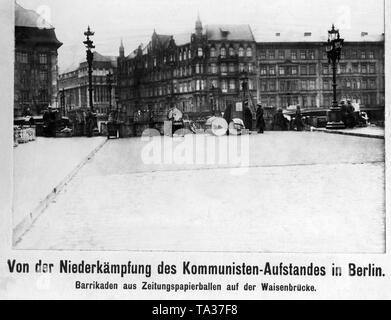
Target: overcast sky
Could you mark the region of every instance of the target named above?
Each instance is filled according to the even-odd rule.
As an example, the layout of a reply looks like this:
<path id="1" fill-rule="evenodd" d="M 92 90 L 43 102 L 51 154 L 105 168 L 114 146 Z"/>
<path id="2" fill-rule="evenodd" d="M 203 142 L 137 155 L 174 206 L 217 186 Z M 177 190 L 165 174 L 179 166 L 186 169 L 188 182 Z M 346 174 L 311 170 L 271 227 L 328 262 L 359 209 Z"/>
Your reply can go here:
<path id="1" fill-rule="evenodd" d="M 67 0 L 16 0 L 19 4 L 26 8 L 35 10 L 42 14 L 56 28 L 57 38 L 65 44 L 59 51 L 59 66 L 62 71 L 84 59 L 83 33 L 89 24 L 95 33 L 94 39 L 97 51 L 105 55 L 118 55 L 118 48 L 122 37 L 127 55 L 141 43 L 147 44 L 155 28 L 158 33 L 167 34 L 173 34 L 188 33 L 193 31 L 198 11 L 203 24 L 250 24 L 258 42 L 262 40 L 262 35 L 278 32 L 291 31 L 301 32 L 308 31 L 318 34 L 326 33 L 332 23 L 336 23 L 343 34 L 360 33 L 364 31 L 374 34 L 380 34 L 384 32 L 384 0 L 223 0 Z"/>

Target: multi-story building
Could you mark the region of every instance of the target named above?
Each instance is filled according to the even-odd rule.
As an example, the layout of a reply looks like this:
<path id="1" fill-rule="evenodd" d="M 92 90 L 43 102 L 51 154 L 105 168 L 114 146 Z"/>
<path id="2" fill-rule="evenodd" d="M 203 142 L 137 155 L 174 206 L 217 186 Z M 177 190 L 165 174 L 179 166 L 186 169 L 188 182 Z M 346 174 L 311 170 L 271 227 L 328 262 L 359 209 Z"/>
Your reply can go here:
<path id="1" fill-rule="evenodd" d="M 154 121 L 162 121 L 167 114 L 168 109 L 175 106 L 183 111 L 191 117 L 196 117 L 203 113 L 218 113 L 225 110 L 228 104 L 233 104 L 248 98 L 243 96 L 241 81 L 244 73 L 248 79 L 248 87 L 255 101 L 256 97 L 256 43 L 249 25 L 209 25 L 204 27 L 198 17 L 195 27 L 195 31 L 183 40 L 171 35 L 159 35 L 154 31 L 151 41 L 145 48 L 141 46 L 126 57 L 121 47 L 118 61 L 118 81 L 121 107 L 126 110 L 127 120 L 131 123 L 134 119 L 134 115 L 144 111 L 153 111 Z"/>
<path id="2" fill-rule="evenodd" d="M 309 31 L 300 37 L 292 35 L 284 39 L 280 34 L 276 34 L 274 38 L 257 43 L 257 59 L 259 71 L 258 99 L 266 106 L 281 108 L 299 105 L 303 108 L 317 108 L 321 107 L 328 108 L 331 104 L 333 99 L 332 76 L 332 69 L 328 61 L 325 49 L 325 39 L 316 39 Z M 338 100 L 349 99 L 360 104 L 363 109 L 384 110 L 385 87 L 384 82 L 384 35 L 376 37 L 370 37 L 366 33 L 362 33 L 361 37 L 353 40 L 346 38 L 337 72 L 337 92 Z"/>
<path id="3" fill-rule="evenodd" d="M 117 57 L 108 56 L 104 56 L 95 51 L 93 54 L 93 62 L 92 66 L 93 72 L 92 78 L 93 88 L 93 102 L 94 110 L 98 115 L 107 116 L 110 106 L 115 109 L 116 105 L 115 97 L 116 92 Z M 89 108 L 88 75 L 88 66 L 87 61 L 82 61 L 76 69 L 70 70 L 59 75 L 59 96 L 58 101 L 59 107 L 64 108 L 66 113 L 67 112 L 74 110 Z M 113 76 L 112 91 L 110 94 L 107 82 L 107 76 L 110 72 Z"/>
<path id="4" fill-rule="evenodd" d="M 320 108 L 325 109 L 330 107 L 333 98 L 332 83 L 332 71 L 327 59 L 325 48 L 326 38 L 307 32 L 300 35 L 284 35 L 277 33 L 272 38 L 260 37 L 257 43 L 249 25 L 208 25 L 204 27 L 198 17 L 195 27 L 195 32 L 186 36 L 159 35 L 154 31 L 151 40 L 146 47 L 141 46 L 129 55 L 125 57 L 124 48 L 120 47 L 120 56 L 118 60 L 118 87 L 120 94 L 120 103 L 126 115 L 127 122 L 139 121 L 140 116 L 144 111 L 148 114 L 142 121 L 149 122 L 156 122 L 164 120 L 169 108 L 175 106 L 193 118 L 207 113 L 211 114 L 223 111 L 230 104 L 234 106 L 239 102 L 248 99 L 274 109 L 300 106 L 304 109 Z M 363 33 L 357 37 L 347 36 L 338 68 L 338 100 L 349 99 L 360 104 L 363 110 L 384 112 L 384 35 L 373 36 Z M 245 78 L 248 83 L 249 95 L 244 96 L 242 84 Z"/>
<path id="5" fill-rule="evenodd" d="M 57 50 L 61 47 L 62 43 L 57 39 L 54 27 L 48 23 L 34 11 L 25 9 L 15 2 L 15 61 L 14 68 L 15 72 L 14 87 L 14 116 L 17 117 L 27 114 L 35 115 L 39 114 L 50 105 L 54 105 L 57 93 L 57 80 L 58 74 L 57 57 L 58 55 Z"/>

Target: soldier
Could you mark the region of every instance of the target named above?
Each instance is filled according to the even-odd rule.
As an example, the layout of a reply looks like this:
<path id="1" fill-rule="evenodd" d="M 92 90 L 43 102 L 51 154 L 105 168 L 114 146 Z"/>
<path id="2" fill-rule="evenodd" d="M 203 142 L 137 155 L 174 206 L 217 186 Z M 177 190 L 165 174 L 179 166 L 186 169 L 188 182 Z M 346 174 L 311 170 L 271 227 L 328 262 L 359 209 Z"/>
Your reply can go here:
<path id="1" fill-rule="evenodd" d="M 281 110 L 280 108 L 277 113 L 274 115 L 273 120 L 273 130 L 276 131 L 286 131 L 288 128 L 288 120 L 284 117 L 282 108 Z"/>
<path id="2" fill-rule="evenodd" d="M 224 118 L 226 121 L 229 127 L 230 122 L 231 123 L 233 115 L 232 117 L 232 104 L 228 104 L 228 105 L 224 113 Z M 229 135 L 229 130 L 227 130 L 227 135 Z"/>
<path id="3" fill-rule="evenodd" d="M 295 117 L 295 122 L 296 130 L 299 131 L 303 131 L 304 126 L 302 117 L 301 110 L 299 106 L 297 106 Z"/>
<path id="4" fill-rule="evenodd" d="M 246 101 L 244 105 L 243 113 L 243 117 L 244 117 L 243 121 L 247 130 L 248 128 L 250 132 L 251 130 L 252 132 L 252 113 L 249 107 L 248 106 L 248 101 Z"/>
<path id="5" fill-rule="evenodd" d="M 265 125 L 264 115 L 264 111 L 261 104 L 259 104 L 258 107 L 256 114 L 256 121 L 258 132 L 259 133 L 263 134 L 264 133 Z"/>

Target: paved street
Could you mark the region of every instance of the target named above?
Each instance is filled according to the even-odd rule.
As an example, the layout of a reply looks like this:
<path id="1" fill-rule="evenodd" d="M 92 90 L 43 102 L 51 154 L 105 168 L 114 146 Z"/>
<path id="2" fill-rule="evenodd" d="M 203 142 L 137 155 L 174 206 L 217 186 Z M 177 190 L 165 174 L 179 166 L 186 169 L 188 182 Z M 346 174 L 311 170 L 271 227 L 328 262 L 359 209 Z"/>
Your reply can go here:
<path id="1" fill-rule="evenodd" d="M 105 140 L 103 137 L 87 138 L 59 138 L 55 139 L 38 137 L 36 141 L 25 144 L 21 144 L 16 148 L 14 148 L 14 186 L 13 225 L 14 227 L 25 218 L 69 173 L 78 166 L 89 153 Z"/>
<path id="2" fill-rule="evenodd" d="M 330 134 L 318 132 L 268 132 L 264 135 L 253 135 L 249 137 L 250 150 L 247 169 L 231 169 L 239 164 L 235 162 L 222 164 L 211 161 L 207 163 L 145 163 L 145 159 L 149 159 L 145 152 L 148 143 L 138 138 L 108 141 L 92 160 L 85 165 L 25 235 L 18 245 L 17 249 L 116 250 L 245 251 L 270 252 L 305 252 L 382 253 L 385 249 L 384 174 L 384 140 Z M 217 149 L 212 142 L 223 145 L 237 138 L 231 136 L 222 138 L 205 137 L 207 155 Z M 157 137 L 152 141 L 164 142 L 162 154 L 167 155 L 172 138 Z M 180 138 L 174 145 L 188 146 L 191 142 Z M 245 159 L 245 147 L 242 153 Z"/>

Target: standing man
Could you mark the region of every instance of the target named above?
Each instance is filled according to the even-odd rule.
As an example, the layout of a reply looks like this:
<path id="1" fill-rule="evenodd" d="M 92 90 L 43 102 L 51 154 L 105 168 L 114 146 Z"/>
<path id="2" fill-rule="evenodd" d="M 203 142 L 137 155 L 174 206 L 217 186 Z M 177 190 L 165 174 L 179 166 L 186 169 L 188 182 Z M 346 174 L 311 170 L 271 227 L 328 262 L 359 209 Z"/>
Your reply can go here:
<path id="1" fill-rule="evenodd" d="M 228 128 L 230 124 L 233 119 L 233 114 L 232 110 L 233 108 L 232 103 L 229 103 L 226 108 L 224 114 L 224 118 L 226 121 L 228 125 Z M 227 131 L 227 135 L 229 135 L 229 128 Z"/>
<path id="2" fill-rule="evenodd" d="M 263 134 L 264 133 L 265 125 L 264 115 L 264 111 L 261 104 L 259 104 L 258 107 L 256 114 L 256 125 L 259 133 Z"/>
<path id="3" fill-rule="evenodd" d="M 248 101 L 247 100 L 244 104 L 244 110 L 243 108 L 244 113 L 244 117 L 243 121 L 245 125 L 246 129 L 248 129 L 251 133 L 252 129 L 252 113 L 248 105 Z"/>
<path id="4" fill-rule="evenodd" d="M 302 117 L 301 110 L 299 106 L 297 106 L 295 117 L 295 123 L 297 132 L 298 131 L 303 131 L 304 125 Z"/>

